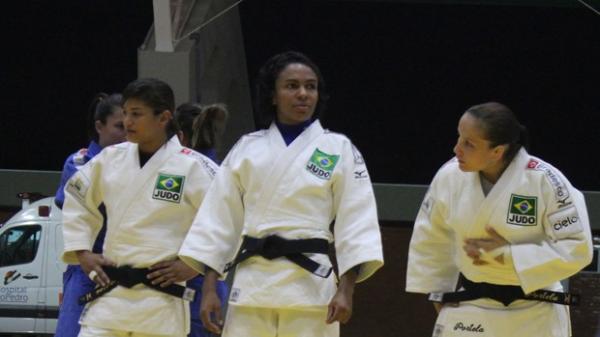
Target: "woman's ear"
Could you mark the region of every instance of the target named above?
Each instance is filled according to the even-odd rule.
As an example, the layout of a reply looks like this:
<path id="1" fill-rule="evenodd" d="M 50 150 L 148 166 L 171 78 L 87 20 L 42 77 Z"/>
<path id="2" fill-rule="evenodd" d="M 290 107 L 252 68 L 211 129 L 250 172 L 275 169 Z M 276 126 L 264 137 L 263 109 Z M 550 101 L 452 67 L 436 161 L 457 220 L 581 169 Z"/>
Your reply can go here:
<path id="1" fill-rule="evenodd" d="M 500 160 L 504 157 L 504 155 L 508 149 L 508 145 L 507 144 L 503 144 L 495 147 L 493 151 L 495 159 Z"/>
<path id="2" fill-rule="evenodd" d="M 96 120 L 94 124 L 95 124 L 95 129 L 98 134 L 100 134 L 102 129 L 103 129 L 104 125 L 100 120 Z"/>
<path id="3" fill-rule="evenodd" d="M 161 112 L 160 121 L 162 124 L 163 122 L 165 126 L 173 119 L 173 115 L 171 111 L 169 110 L 163 110 L 162 114 Z"/>

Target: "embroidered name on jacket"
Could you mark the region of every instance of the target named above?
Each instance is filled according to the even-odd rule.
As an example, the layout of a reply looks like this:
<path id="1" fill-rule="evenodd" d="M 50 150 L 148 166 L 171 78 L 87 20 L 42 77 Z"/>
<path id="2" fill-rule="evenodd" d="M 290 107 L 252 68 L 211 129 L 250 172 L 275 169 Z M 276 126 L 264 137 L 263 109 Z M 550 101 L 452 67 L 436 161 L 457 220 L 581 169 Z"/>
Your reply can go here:
<path id="1" fill-rule="evenodd" d="M 339 159 L 339 155 L 331 155 L 321 151 L 317 148 L 316 148 L 308 162 L 306 168 L 312 174 L 321 179 L 330 180 L 333 171 Z"/>
<path id="2" fill-rule="evenodd" d="M 172 202 L 176 203 L 180 203 L 185 177 L 183 176 L 172 175 L 163 173 L 159 173 L 152 196 L 154 199 Z"/>
<path id="3" fill-rule="evenodd" d="M 511 194 L 511 197 L 507 217 L 507 223 L 515 225 L 526 226 L 533 226 L 537 225 L 537 197 L 529 196 L 524 196 L 513 194 Z"/>

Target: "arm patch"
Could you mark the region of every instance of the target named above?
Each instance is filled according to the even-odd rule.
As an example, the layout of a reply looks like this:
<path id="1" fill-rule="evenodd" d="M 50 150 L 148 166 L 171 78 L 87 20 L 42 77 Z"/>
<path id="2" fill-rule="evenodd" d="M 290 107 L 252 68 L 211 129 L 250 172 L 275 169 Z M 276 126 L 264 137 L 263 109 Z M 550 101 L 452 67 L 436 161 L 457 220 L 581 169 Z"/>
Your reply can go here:
<path id="1" fill-rule="evenodd" d="M 569 200 L 570 194 L 568 188 L 563 179 L 553 168 L 546 164 L 533 159 L 531 159 L 527 166 L 528 169 L 532 169 L 544 172 L 545 177 L 552 187 L 554 191 L 555 198 L 560 208 L 570 204 Z"/>
<path id="2" fill-rule="evenodd" d="M 424 200 L 421 205 L 421 210 L 422 210 L 429 216 L 431 216 L 431 212 L 433 208 L 434 204 L 434 199 L 430 196 L 432 195 L 427 194 Z"/>
<path id="3" fill-rule="evenodd" d="M 575 206 L 571 204 L 571 206 L 561 209 L 547 216 L 551 229 L 554 238 L 558 239 L 562 239 L 581 232 L 584 231 L 580 220 L 579 215 Z"/>
<path id="4" fill-rule="evenodd" d="M 86 195 L 89 188 L 90 183 L 88 179 L 82 174 L 77 174 L 71 178 L 67 183 L 66 190 L 71 194 L 77 197 L 82 200 L 85 200 Z"/>

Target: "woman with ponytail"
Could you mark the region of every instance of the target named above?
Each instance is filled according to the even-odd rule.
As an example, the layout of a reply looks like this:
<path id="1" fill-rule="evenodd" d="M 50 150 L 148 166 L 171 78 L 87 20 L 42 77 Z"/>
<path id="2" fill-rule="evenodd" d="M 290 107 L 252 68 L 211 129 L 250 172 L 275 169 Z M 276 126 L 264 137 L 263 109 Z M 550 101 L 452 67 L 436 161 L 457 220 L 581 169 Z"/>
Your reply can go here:
<path id="1" fill-rule="evenodd" d="M 216 151 L 223 133 L 228 112 L 224 104 L 213 104 L 204 106 L 194 103 L 183 103 L 175 110 L 175 120 L 179 127 L 179 139 L 183 145 L 201 153 L 217 163 Z M 199 275 L 188 281 L 186 285 L 196 291 L 194 300 L 190 302 L 190 310 L 191 324 L 189 337 L 207 337 L 211 333 L 205 329 L 200 318 L 200 306 L 202 295 L 203 276 Z M 222 301 L 227 300 L 228 290 L 227 284 L 223 281 L 218 281 L 216 286 L 218 298 Z"/>
<path id="2" fill-rule="evenodd" d="M 99 153 L 104 147 L 125 141 L 125 133 L 123 123 L 123 111 L 121 105 L 122 95 L 99 93 L 93 99 L 89 109 L 89 119 L 88 134 L 90 141 L 88 147 L 84 148 L 69 156 L 65 162 L 61 177 L 60 185 L 56 193 L 55 202 L 58 207 L 62 208 L 64 201 L 64 187 L 69 178 L 83 165 Z M 78 335 L 80 328 L 78 321 L 84 306 L 78 303 L 78 298 L 93 289 L 96 285 L 83 272 L 79 265 L 68 265 L 67 269 L 63 275 L 63 301 L 60 307 L 57 328 L 55 336 L 60 337 L 74 337 Z M 98 253 L 102 251 L 104 238 L 106 215 L 102 204 L 99 209 L 104 219 L 104 224 L 95 241 L 93 250 Z"/>
<path id="3" fill-rule="evenodd" d="M 577 302 L 577 297 L 564 292 L 560 281 L 573 275 L 589 264 L 592 258 L 591 231 L 585 202 L 582 193 L 575 188 L 558 169 L 527 152 L 527 132 L 509 108 L 500 103 L 491 102 L 470 107 L 461 117 L 458 126 L 458 140 L 454 148 L 455 157 L 440 168 L 430 186 L 416 220 L 409 250 L 406 291 L 428 294 L 439 314 L 432 335 L 437 337 L 460 336 L 471 333 L 484 337 L 538 336 L 559 337 L 571 336 L 568 305 Z"/>
<path id="4" fill-rule="evenodd" d="M 217 103 L 205 106 L 194 103 L 183 103 L 175 110 L 175 120 L 180 128 L 179 137 L 182 144 L 195 150 L 205 155 L 218 163 L 216 152 L 218 151 L 228 115 L 226 105 Z"/>

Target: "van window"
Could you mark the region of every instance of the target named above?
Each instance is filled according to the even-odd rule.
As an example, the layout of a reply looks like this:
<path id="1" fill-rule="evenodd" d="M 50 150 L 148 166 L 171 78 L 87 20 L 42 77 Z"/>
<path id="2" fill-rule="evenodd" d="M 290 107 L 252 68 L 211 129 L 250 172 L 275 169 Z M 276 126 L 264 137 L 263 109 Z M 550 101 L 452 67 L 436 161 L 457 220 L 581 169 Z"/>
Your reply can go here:
<path id="1" fill-rule="evenodd" d="M 41 226 L 37 225 L 24 226 L 14 227 L 7 230 L 0 236 L 0 267 L 28 263 L 34 260 L 37 252 L 41 235 Z"/>

